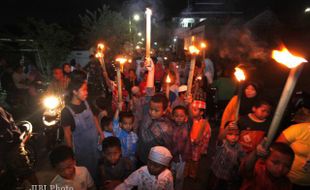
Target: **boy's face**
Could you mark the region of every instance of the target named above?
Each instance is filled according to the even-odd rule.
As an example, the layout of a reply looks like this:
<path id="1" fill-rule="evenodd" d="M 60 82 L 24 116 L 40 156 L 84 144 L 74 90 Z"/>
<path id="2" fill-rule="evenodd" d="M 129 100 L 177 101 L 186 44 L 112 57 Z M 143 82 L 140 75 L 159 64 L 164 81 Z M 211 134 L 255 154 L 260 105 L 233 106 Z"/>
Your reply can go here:
<path id="1" fill-rule="evenodd" d="M 76 163 L 74 159 L 70 158 L 68 159 L 67 159 L 59 163 L 56 167 L 56 172 L 62 177 L 66 179 L 71 180 L 74 178 L 75 174 L 75 167 Z"/>
<path id="2" fill-rule="evenodd" d="M 227 134 L 226 135 L 226 139 L 229 143 L 229 144 L 233 145 L 237 144 L 235 143 L 238 142 L 239 138 L 239 134 L 240 135 L 238 130 L 228 130 Z"/>
<path id="3" fill-rule="evenodd" d="M 113 124 L 111 120 L 109 123 L 110 124 L 104 125 L 103 126 L 103 130 L 108 132 L 112 132 L 113 130 Z"/>
<path id="4" fill-rule="evenodd" d="M 148 160 L 147 163 L 147 168 L 150 174 L 156 176 L 157 176 L 166 169 L 166 166 L 159 164 L 151 160 Z"/>
<path id="5" fill-rule="evenodd" d="M 63 71 L 60 69 L 54 69 L 53 72 L 53 76 L 55 80 L 59 81 L 63 79 Z"/>
<path id="6" fill-rule="evenodd" d="M 263 120 L 267 118 L 270 114 L 270 109 L 272 108 L 268 105 L 262 104 L 261 106 L 257 107 L 253 107 L 252 110 L 254 114 L 258 119 Z"/>
<path id="7" fill-rule="evenodd" d="M 104 151 L 104 155 L 103 155 L 106 160 L 112 165 L 116 165 L 120 159 L 121 157 L 121 151 L 120 147 L 115 146 L 113 147 L 106 148 L 108 149 Z"/>
<path id="8" fill-rule="evenodd" d="M 156 103 L 158 102 L 154 102 L 152 101 L 151 100 L 150 105 L 149 113 L 152 119 L 158 119 L 164 115 L 165 113 L 165 111 L 162 103 L 160 102 Z"/>
<path id="9" fill-rule="evenodd" d="M 266 168 L 267 170 L 272 176 L 277 178 L 286 176 L 286 175 L 290 170 L 293 160 L 290 156 L 282 153 L 275 150 L 274 150 L 272 151 L 271 151 L 269 156 L 266 160 Z"/>
<path id="10" fill-rule="evenodd" d="M 185 112 L 183 112 L 185 111 L 181 109 L 177 109 L 174 111 L 173 118 L 177 125 L 181 125 L 185 123 L 186 121 L 187 123 L 188 118 Z"/>
<path id="11" fill-rule="evenodd" d="M 121 128 L 128 132 L 131 132 L 133 128 L 133 118 L 129 117 L 125 117 L 121 120 L 123 121 L 120 123 Z"/>

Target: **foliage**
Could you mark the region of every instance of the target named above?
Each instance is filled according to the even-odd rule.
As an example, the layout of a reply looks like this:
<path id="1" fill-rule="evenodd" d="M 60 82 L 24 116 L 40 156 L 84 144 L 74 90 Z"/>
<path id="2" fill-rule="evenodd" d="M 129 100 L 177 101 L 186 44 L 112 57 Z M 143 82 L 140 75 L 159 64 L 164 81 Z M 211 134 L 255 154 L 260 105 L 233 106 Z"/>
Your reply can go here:
<path id="1" fill-rule="evenodd" d="M 38 51 L 38 55 L 43 68 L 43 73 L 50 75 L 52 67 L 61 65 L 71 51 L 71 45 L 73 38 L 71 34 L 65 30 L 59 25 L 54 23 L 48 24 L 41 20 L 36 20 L 32 18 L 28 18 L 26 24 L 22 24 L 23 32 L 25 33 L 26 37 L 33 40 L 32 48 Z"/>
<path id="2" fill-rule="evenodd" d="M 109 57 L 113 57 L 118 54 L 122 53 L 126 50 L 124 47 L 126 43 L 130 41 L 129 28 L 129 20 L 125 19 L 120 13 L 110 10 L 108 6 L 103 5 L 102 8 L 98 8 L 97 10 L 92 12 L 88 10 L 86 12 L 84 15 L 80 15 L 81 24 L 82 26 L 82 30 L 81 37 L 85 44 L 88 48 L 96 45 L 100 40 L 106 43 L 108 47 L 107 53 Z"/>

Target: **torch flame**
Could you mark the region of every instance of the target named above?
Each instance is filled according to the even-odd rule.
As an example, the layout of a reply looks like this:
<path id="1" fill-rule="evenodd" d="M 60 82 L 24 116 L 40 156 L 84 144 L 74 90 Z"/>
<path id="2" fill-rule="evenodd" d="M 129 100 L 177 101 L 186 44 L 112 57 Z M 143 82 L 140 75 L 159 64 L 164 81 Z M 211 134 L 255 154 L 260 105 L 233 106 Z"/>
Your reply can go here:
<path id="1" fill-rule="evenodd" d="M 103 43 L 99 43 L 97 46 L 97 48 L 99 51 L 103 51 L 105 47 Z"/>
<path id="2" fill-rule="evenodd" d="M 171 83 L 171 80 L 169 74 L 168 74 L 166 79 L 166 83 Z"/>
<path id="3" fill-rule="evenodd" d="M 97 52 L 95 56 L 97 58 L 102 58 L 103 56 L 104 55 L 100 52 Z"/>
<path id="4" fill-rule="evenodd" d="M 204 49 L 208 46 L 207 45 L 205 42 L 201 42 L 200 45 L 201 48 Z"/>
<path id="5" fill-rule="evenodd" d="M 301 63 L 308 62 L 307 60 L 301 57 L 296 56 L 290 53 L 287 48 L 283 47 L 281 51 L 277 50 L 273 50 L 272 53 L 272 58 L 276 60 L 278 62 L 282 64 L 283 64 L 289 68 L 294 68 L 301 64 Z"/>
<path id="6" fill-rule="evenodd" d="M 242 69 L 241 69 L 237 67 L 236 66 L 234 74 L 236 78 L 239 82 L 242 81 L 246 80 L 245 79 L 245 75 Z"/>
<path id="7" fill-rule="evenodd" d="M 191 54 L 195 54 L 198 55 L 199 53 L 199 49 L 196 48 L 196 46 L 192 45 L 189 47 L 189 51 Z"/>
<path id="8" fill-rule="evenodd" d="M 123 63 L 127 62 L 127 59 L 123 57 L 120 57 L 116 58 L 116 61 L 120 63 L 121 64 L 125 64 Z"/>
<path id="9" fill-rule="evenodd" d="M 150 8 L 146 8 L 145 14 L 148 15 L 152 15 L 152 10 Z"/>

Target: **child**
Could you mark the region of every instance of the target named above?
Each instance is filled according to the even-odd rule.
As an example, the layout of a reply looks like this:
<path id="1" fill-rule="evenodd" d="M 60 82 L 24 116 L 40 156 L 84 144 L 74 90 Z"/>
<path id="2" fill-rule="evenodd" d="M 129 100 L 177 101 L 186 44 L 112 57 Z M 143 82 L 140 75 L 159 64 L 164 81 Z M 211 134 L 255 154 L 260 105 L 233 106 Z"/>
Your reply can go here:
<path id="1" fill-rule="evenodd" d="M 146 103 L 143 108 L 143 116 L 141 125 L 139 127 L 139 132 L 138 153 L 138 157 L 141 163 L 142 164 L 146 164 L 147 160 L 148 153 L 152 147 L 160 145 L 160 146 L 164 146 L 171 150 L 172 144 L 172 137 L 173 127 L 171 121 L 165 116 L 168 105 L 168 100 L 165 95 L 161 94 L 157 94 L 153 96 L 152 95 L 154 92 L 154 66 L 152 60 L 148 69 L 149 71 L 147 79 L 146 90 L 147 95 L 146 96 Z"/>
<path id="2" fill-rule="evenodd" d="M 173 179 L 171 171 L 168 169 L 172 158 L 171 154 L 167 148 L 160 146 L 154 146 L 151 150 L 148 156 L 147 166 L 144 166 L 132 173 L 123 183 L 116 187 L 116 190 L 124 190 L 131 189 L 136 186 L 140 189 L 154 189 L 173 190 Z"/>
<path id="3" fill-rule="evenodd" d="M 102 157 L 99 162 L 99 170 L 101 182 L 104 189 L 113 189 L 125 179 L 127 178 L 129 174 L 133 171 L 133 168 L 131 162 L 126 158 L 121 157 L 121 145 L 120 140 L 116 137 L 111 136 L 113 137 L 108 137 L 103 140 L 102 145 Z"/>
<path id="4" fill-rule="evenodd" d="M 135 157 L 137 145 L 138 138 L 137 134 L 133 132 L 134 115 L 130 112 L 121 112 L 119 115 L 119 108 L 116 110 L 113 123 L 113 131 L 116 137 L 120 139 L 122 151 L 122 156 L 130 159 L 134 166 L 136 163 L 136 157 Z"/>
<path id="5" fill-rule="evenodd" d="M 247 153 L 249 153 L 254 150 L 257 145 L 261 142 L 267 131 L 271 122 L 267 119 L 270 114 L 271 108 L 271 104 L 268 102 L 264 100 L 260 100 L 256 102 L 252 108 L 252 112 L 247 115 L 241 117 L 238 122 L 238 128 L 239 126 L 241 132 L 239 142 Z"/>
<path id="6" fill-rule="evenodd" d="M 225 126 L 225 139 L 220 139 L 216 148 L 216 153 L 213 160 L 211 167 L 211 171 L 209 179 L 209 189 L 215 190 L 230 189 L 238 189 L 238 182 L 239 178 L 238 175 L 239 165 L 242 157 L 244 157 L 245 153 L 242 148 L 240 144 L 238 143 L 240 132 L 234 121 L 229 121 Z"/>
<path id="7" fill-rule="evenodd" d="M 250 190 L 254 189 L 267 190 L 271 189 L 280 190 L 289 190 L 292 188 L 292 184 L 286 176 L 290 170 L 292 164 L 294 159 L 294 153 L 292 149 L 287 144 L 281 143 L 275 143 L 269 149 L 270 153 L 268 154 L 266 159 L 258 158 L 262 155 L 266 155 L 266 151 L 264 147 L 260 144 L 258 145 L 256 150 L 255 150 L 244 159 L 240 167 L 241 174 L 243 175 L 244 179 L 243 183 L 240 189 L 243 190 Z"/>
<path id="8" fill-rule="evenodd" d="M 58 187 L 62 189 L 64 188 L 84 190 L 96 189 L 92 178 L 86 167 L 80 166 L 76 166 L 76 162 L 74 158 L 74 154 L 72 149 L 69 147 L 64 145 L 60 145 L 62 146 L 57 147 L 51 152 L 49 156 L 50 162 L 52 166 L 56 171 L 57 175 L 54 178 L 50 184 L 50 187 Z"/>
<path id="9" fill-rule="evenodd" d="M 185 85 L 181 85 L 178 89 L 178 96 L 174 102 L 172 103 L 171 108 L 173 109 L 177 106 L 181 105 L 182 106 L 187 107 L 186 96 L 187 86 Z"/>
<path id="10" fill-rule="evenodd" d="M 175 178 L 175 188 L 176 190 L 183 189 L 184 171 L 184 167 L 187 161 L 188 162 L 191 158 L 191 146 L 189 128 L 190 127 L 188 121 L 188 113 L 187 109 L 183 106 L 178 105 L 180 106 L 176 106 L 173 110 L 173 119 L 175 123 L 174 129 L 173 132 L 173 142 L 174 146 L 172 150 L 173 157 L 172 168 Z"/>
<path id="11" fill-rule="evenodd" d="M 201 157 L 202 154 L 206 154 L 209 142 L 211 135 L 211 129 L 208 120 L 203 118 L 204 111 L 206 108 L 206 103 L 202 101 L 196 100 L 190 104 L 190 114 L 193 121 L 193 122 L 190 135 L 192 146 L 192 158 L 188 166 L 189 177 L 196 179 L 199 161 Z"/>
<path id="12" fill-rule="evenodd" d="M 100 121 L 99 120 L 101 128 L 103 132 L 105 138 L 107 137 L 114 136 L 113 127 L 113 119 L 114 118 L 110 117 L 106 116 L 108 117 L 102 117 Z"/>

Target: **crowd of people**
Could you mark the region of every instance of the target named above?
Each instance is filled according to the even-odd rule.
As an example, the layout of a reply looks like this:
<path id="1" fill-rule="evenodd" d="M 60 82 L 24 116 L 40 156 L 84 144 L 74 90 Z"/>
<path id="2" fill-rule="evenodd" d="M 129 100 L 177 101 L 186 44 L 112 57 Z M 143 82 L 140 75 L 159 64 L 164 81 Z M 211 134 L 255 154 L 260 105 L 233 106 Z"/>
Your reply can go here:
<path id="1" fill-rule="evenodd" d="M 192 89 L 187 89 L 187 80 L 189 68 L 185 61 L 167 63 L 160 57 L 144 61 L 139 59 L 131 64 L 125 64 L 122 74 L 121 82 L 117 83 L 113 68 L 105 68 L 91 55 L 91 60 L 85 68 L 72 70 L 69 65 L 53 69 L 54 79 L 46 92 L 65 98 L 65 106 L 62 110 L 60 123 L 64 133 L 64 145 L 58 146 L 52 150 L 49 156 L 50 162 L 57 174 L 51 182 L 51 185 L 76 189 L 161 189 L 165 190 L 174 189 L 183 189 L 186 177 L 197 181 L 197 172 L 201 164 L 208 164 L 211 170 L 206 189 L 240 189 L 244 190 L 257 189 L 308 189 L 310 185 L 310 123 L 305 122 L 288 127 L 269 148 L 265 146 L 266 138 L 271 121 L 273 105 L 267 98 L 262 95 L 260 86 L 252 81 L 247 81 L 242 90 L 240 109 L 237 109 L 237 96 L 233 96 L 236 86 L 232 77 L 227 70 L 221 73 L 213 69 L 213 63 L 209 60 L 197 60 L 195 69 Z M 216 97 L 219 107 L 223 107 L 223 112 L 219 126 L 215 120 L 211 105 L 213 96 L 210 92 L 211 87 L 216 87 L 218 92 Z M 208 150 L 211 138 L 216 139 L 216 149 L 211 163 L 202 163 L 202 156 L 209 154 Z M 120 83 L 122 92 L 122 102 L 118 96 L 118 87 Z M 210 132 L 215 128 L 219 128 L 219 134 Z M 172 82 L 167 85 L 166 79 L 168 75 Z"/>

